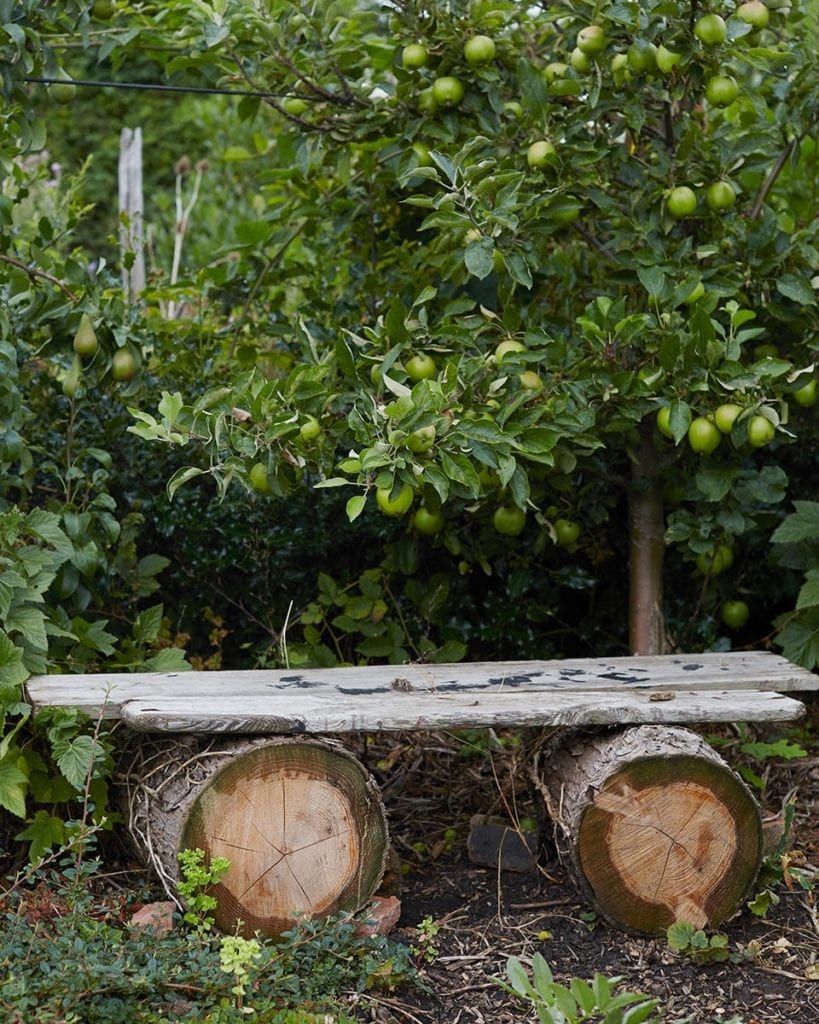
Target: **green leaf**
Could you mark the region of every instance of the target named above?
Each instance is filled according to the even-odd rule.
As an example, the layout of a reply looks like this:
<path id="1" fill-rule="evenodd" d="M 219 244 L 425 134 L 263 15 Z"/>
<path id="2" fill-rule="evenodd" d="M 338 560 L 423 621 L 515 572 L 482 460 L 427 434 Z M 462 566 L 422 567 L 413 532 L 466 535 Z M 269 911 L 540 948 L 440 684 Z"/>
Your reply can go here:
<path id="1" fill-rule="evenodd" d="M 366 504 L 366 495 L 357 495 L 348 499 L 346 506 L 346 512 L 349 522 L 355 521 L 363 511 Z"/>
<path id="2" fill-rule="evenodd" d="M 771 537 L 772 543 L 798 543 L 805 540 L 819 540 L 819 502 L 809 501 L 794 501 L 796 511 L 788 516 L 780 525 Z"/>
<path id="3" fill-rule="evenodd" d="M 4 631 L 0 629 L 0 687 L 17 687 L 22 685 L 28 677 L 28 673 L 23 664 L 23 651 L 15 645 Z"/>
<path id="4" fill-rule="evenodd" d="M 161 399 L 158 405 L 158 411 L 170 424 L 174 424 L 178 417 L 184 405 L 184 401 L 180 392 L 172 394 L 167 391 L 163 391 Z"/>
<path id="5" fill-rule="evenodd" d="M 647 999 L 630 1008 L 623 1014 L 621 1024 L 643 1024 L 651 1018 L 655 1009 L 659 1006 L 659 1001 L 655 999 Z"/>
<path id="6" fill-rule="evenodd" d="M 42 509 L 35 509 L 29 513 L 26 519 L 26 524 L 31 531 L 47 543 L 53 546 L 55 550 L 67 557 L 71 552 L 72 547 L 69 539 L 61 527 L 59 517 L 55 514 Z"/>
<path id="7" fill-rule="evenodd" d="M 471 274 L 481 280 L 485 278 L 492 273 L 494 256 L 494 244 L 490 238 L 482 237 L 481 239 L 471 242 L 467 245 L 464 256 L 464 262 L 467 269 Z"/>
<path id="8" fill-rule="evenodd" d="M 590 1016 L 596 1006 L 596 1001 L 594 993 L 587 982 L 578 978 L 571 980 L 570 989 L 571 993 L 583 1012 L 584 1016 Z"/>
<path id="9" fill-rule="evenodd" d="M 523 452 L 533 454 L 544 454 L 552 451 L 560 439 L 560 434 L 554 429 L 542 427 L 536 427 L 524 431 L 518 439 L 520 448 Z"/>
<path id="10" fill-rule="evenodd" d="M 819 569 L 811 569 L 807 573 L 805 582 L 799 592 L 796 605 L 796 610 L 801 611 L 819 605 Z"/>
<path id="11" fill-rule="evenodd" d="M 134 625 L 134 638 L 137 643 L 144 644 L 153 643 L 158 639 L 162 623 L 163 611 L 163 605 L 160 603 L 142 611 L 139 615 Z"/>
<path id="12" fill-rule="evenodd" d="M 759 742 L 743 743 L 740 748 L 745 753 L 760 760 L 775 758 L 786 760 L 796 759 L 808 756 L 808 752 L 798 744 L 783 738 L 773 742 Z"/>
<path id="13" fill-rule="evenodd" d="M 267 241 L 272 232 L 272 226 L 269 222 L 262 220 L 255 220 L 251 221 L 241 221 L 237 223 L 235 229 L 238 242 L 245 245 L 259 245 Z M 239 160 L 251 158 L 251 154 L 246 150 L 236 146 L 228 148 L 236 155 L 230 156 L 223 153 L 223 159 L 230 160 Z"/>
<path id="14" fill-rule="evenodd" d="M 170 647 L 161 650 L 143 662 L 141 668 L 149 672 L 161 672 L 165 673 L 191 671 L 191 666 L 185 657 L 185 651 L 176 647 Z"/>
<path id="15" fill-rule="evenodd" d="M 701 468 L 696 475 L 695 480 L 698 490 L 705 496 L 708 501 L 715 502 L 722 501 L 729 492 L 734 481 L 742 475 L 742 469 L 710 463 Z"/>
<path id="16" fill-rule="evenodd" d="M 25 798 L 27 789 L 27 776 L 8 760 L 1 760 L 0 765 L 0 807 L 4 808 L 19 818 L 25 818 L 26 814 Z"/>
<path id="17" fill-rule="evenodd" d="M 29 825 L 14 837 L 18 840 L 30 840 L 29 861 L 33 864 L 39 862 L 47 851 L 55 847 L 60 847 L 65 841 L 66 836 L 64 823 L 61 818 L 51 815 L 46 810 L 38 810 Z"/>
<path id="18" fill-rule="evenodd" d="M 638 277 L 641 282 L 651 297 L 657 299 L 663 295 L 666 285 L 666 279 L 664 274 L 657 266 L 651 266 L 647 267 L 639 267 L 637 271 Z"/>
<path id="19" fill-rule="evenodd" d="M 314 489 L 320 489 L 335 488 L 348 485 L 354 485 L 356 482 L 345 478 L 334 477 L 321 480 L 314 484 Z"/>
<path id="20" fill-rule="evenodd" d="M 536 996 L 537 994 L 530 982 L 527 974 L 520 961 L 516 957 L 512 957 L 507 960 L 506 969 L 506 974 L 513 989 L 519 994 L 525 996 Z"/>
<path id="21" fill-rule="evenodd" d="M 756 916 L 761 917 L 765 917 L 771 907 L 779 904 L 779 897 L 772 890 L 765 888 L 758 893 L 754 898 L 747 903 L 748 909 Z"/>
<path id="22" fill-rule="evenodd" d="M 469 459 L 462 455 L 450 455 L 443 450 L 440 454 L 441 467 L 448 478 L 461 484 L 468 489 L 472 497 L 477 497 L 480 492 L 480 481 Z"/>
<path id="23" fill-rule="evenodd" d="M 432 653 L 431 657 L 431 661 L 438 664 L 455 663 L 460 662 L 465 656 L 467 652 L 467 646 L 462 642 L 453 640 L 449 640 Z"/>
<path id="24" fill-rule="evenodd" d="M 47 650 L 48 645 L 45 627 L 45 616 L 43 612 L 36 608 L 26 605 L 18 605 L 12 607 L 6 617 L 5 628 L 10 633 L 19 632 L 27 643 L 31 644 L 36 650 L 43 651 Z"/>
<path id="25" fill-rule="evenodd" d="M 83 789 L 87 778 L 93 768 L 96 757 L 100 750 L 99 744 L 91 736 L 81 735 L 68 739 L 59 739 L 53 744 L 52 753 L 56 763 L 62 774 L 75 789 L 79 791 Z"/>
<path id="26" fill-rule="evenodd" d="M 179 488 L 192 479 L 206 472 L 205 470 L 192 466 L 181 468 L 174 473 L 167 483 L 167 492 L 169 499 L 172 499 Z"/>
<path id="27" fill-rule="evenodd" d="M 675 444 L 679 444 L 686 435 L 691 422 L 691 412 L 690 408 L 686 402 L 677 400 L 671 403 L 669 418 L 669 426 L 672 432 Z"/>
<path id="28" fill-rule="evenodd" d="M 789 273 L 781 276 L 776 283 L 777 290 L 787 298 L 802 305 L 812 305 L 815 301 L 815 294 L 809 282 L 804 278 Z"/>
<path id="29" fill-rule="evenodd" d="M 673 950 L 680 951 L 687 949 L 690 945 L 695 929 L 693 925 L 687 921 L 678 921 L 668 927 L 666 934 L 668 944 Z"/>
<path id="30" fill-rule="evenodd" d="M 156 576 L 170 565 L 170 560 L 163 556 L 155 554 L 150 554 L 141 558 L 137 565 L 137 572 L 140 580 L 150 579 Z"/>

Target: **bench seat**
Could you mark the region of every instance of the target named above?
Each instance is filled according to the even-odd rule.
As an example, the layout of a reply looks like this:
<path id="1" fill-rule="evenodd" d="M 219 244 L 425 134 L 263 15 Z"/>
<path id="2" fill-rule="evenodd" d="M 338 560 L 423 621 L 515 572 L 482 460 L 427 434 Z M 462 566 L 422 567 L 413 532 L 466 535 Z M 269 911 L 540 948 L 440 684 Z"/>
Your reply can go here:
<path id="1" fill-rule="evenodd" d="M 133 729 L 150 732 L 291 734 L 499 726 L 576 726 L 580 725 L 795 720 L 805 712 L 800 701 L 781 695 L 790 691 L 819 689 L 819 677 L 768 651 L 597 659 L 351 667 L 324 669 L 220 671 L 172 673 L 110 673 L 33 676 L 26 690 L 35 711 L 48 706 L 76 706 L 94 718 L 121 719 Z"/>

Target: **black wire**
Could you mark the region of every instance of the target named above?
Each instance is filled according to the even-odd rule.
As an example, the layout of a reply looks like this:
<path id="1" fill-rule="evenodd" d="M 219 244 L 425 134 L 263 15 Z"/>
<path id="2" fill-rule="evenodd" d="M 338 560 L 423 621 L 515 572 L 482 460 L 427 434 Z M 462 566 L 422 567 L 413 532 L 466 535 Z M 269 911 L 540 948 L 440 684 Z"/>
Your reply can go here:
<path id="1" fill-rule="evenodd" d="M 73 85 L 81 87 L 87 87 L 158 91 L 162 92 L 221 95 L 247 96 L 265 98 L 284 98 L 297 95 L 289 92 L 284 94 L 247 90 L 234 90 L 206 87 L 180 86 L 157 84 L 125 82 L 117 82 L 77 79 L 38 77 L 25 77 L 24 82 L 35 84 L 52 84 Z"/>

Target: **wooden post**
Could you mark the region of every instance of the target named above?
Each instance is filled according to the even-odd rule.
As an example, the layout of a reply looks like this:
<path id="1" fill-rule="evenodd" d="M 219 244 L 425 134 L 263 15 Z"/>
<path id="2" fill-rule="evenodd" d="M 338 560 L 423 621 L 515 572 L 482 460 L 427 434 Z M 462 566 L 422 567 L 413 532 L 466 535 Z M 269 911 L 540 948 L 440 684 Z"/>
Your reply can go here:
<path id="1" fill-rule="evenodd" d="M 122 281 L 125 297 L 130 302 L 134 302 L 145 286 L 144 240 L 143 233 L 142 141 L 141 128 L 123 128 L 120 139 L 119 180 L 120 241 L 122 265 Z"/>

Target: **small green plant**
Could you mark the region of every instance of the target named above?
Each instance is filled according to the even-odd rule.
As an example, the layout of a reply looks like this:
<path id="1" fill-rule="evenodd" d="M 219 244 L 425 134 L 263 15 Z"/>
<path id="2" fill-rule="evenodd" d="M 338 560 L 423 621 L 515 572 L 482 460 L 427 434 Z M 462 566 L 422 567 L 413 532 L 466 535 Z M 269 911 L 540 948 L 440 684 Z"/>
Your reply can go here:
<path id="1" fill-rule="evenodd" d="M 416 977 L 409 950 L 385 936 L 357 936 L 355 923 L 346 915 L 321 921 L 306 920 L 274 942 L 262 938 L 214 937 L 208 931 L 175 929 L 166 935 L 122 926 L 125 898 L 96 883 L 97 862 L 84 861 L 78 876 L 74 851 L 67 850 L 56 871 L 39 870 L 0 895 L 0 1016 L 10 1024 L 32 1021 L 60 1021 L 66 1024 L 173 1024 L 184 1020 L 207 1024 L 240 1024 L 249 1017 L 266 1024 L 354 1024 L 352 1013 L 344 1012 L 351 994 L 375 989 L 390 990 Z M 194 850 L 192 875 L 208 872 Z"/>
<path id="2" fill-rule="evenodd" d="M 643 993 L 626 992 L 614 993 L 613 989 L 623 980 L 618 977 L 609 977 L 598 973 L 590 983 L 578 978 L 572 979 L 568 987 L 555 982 L 551 969 L 542 955 L 537 953 L 533 956 L 531 978 L 518 958 L 512 957 L 507 961 L 506 972 L 509 984 L 500 979 L 493 979 L 507 992 L 531 1004 L 541 1024 L 575 1024 L 582 1021 L 601 1019 L 608 1024 L 652 1024 L 660 1019 L 653 1012 L 659 1004 L 658 1000 L 649 998 Z"/>
<path id="3" fill-rule="evenodd" d="M 198 848 L 179 851 L 178 857 L 182 878 L 178 884 L 178 890 L 188 908 L 182 919 L 193 927 L 197 933 L 202 935 L 212 930 L 214 922 L 212 911 L 217 907 L 217 901 L 207 890 L 219 882 L 229 869 L 231 861 L 220 857 L 213 858 L 206 866 L 204 851 Z"/>
<path id="4" fill-rule="evenodd" d="M 747 905 L 750 911 L 757 916 L 762 917 L 766 916 L 769 910 L 781 901 L 777 890 L 783 883 L 790 891 L 797 887 L 806 892 L 813 892 L 816 871 L 800 865 L 804 862 L 804 856 L 799 850 L 789 850 L 788 846 L 795 814 L 795 804 L 791 800 L 784 805 L 782 829 L 777 846 L 763 862 L 757 881 L 757 891 Z"/>
<path id="5" fill-rule="evenodd" d="M 722 933 L 715 933 L 709 937 L 703 929 L 698 929 L 689 921 L 676 922 L 667 929 L 667 941 L 670 948 L 677 952 L 687 956 L 697 963 L 703 963 L 724 962 L 730 959 L 731 954 L 728 949 L 729 937 Z"/>
<path id="6" fill-rule="evenodd" d="M 758 741 L 754 739 L 751 729 L 746 723 L 738 723 L 736 727 L 739 739 L 732 739 L 716 736 L 708 736 L 708 743 L 717 748 L 729 748 L 745 757 L 745 763 L 739 763 L 735 768 L 748 784 L 761 791 L 765 786 L 764 778 L 748 762 L 755 762 L 763 765 L 772 760 L 792 760 L 808 756 L 807 752 L 801 744 L 793 740 L 786 735 L 770 741 Z"/>
<path id="7" fill-rule="evenodd" d="M 238 1009 L 253 1013 L 252 1008 L 243 1006 L 248 984 L 250 979 L 250 967 L 254 962 L 259 960 L 262 954 L 262 947 L 256 939 L 245 939 L 239 936 L 224 936 L 221 940 L 219 949 L 220 963 L 220 969 L 225 973 L 233 976 L 234 984 L 230 990 L 236 998 L 235 1004 Z"/>
<path id="8" fill-rule="evenodd" d="M 430 916 L 426 916 L 416 927 L 418 945 L 411 947 L 414 953 L 428 963 L 432 963 L 440 954 L 440 950 L 435 941 L 442 925 Z"/>

